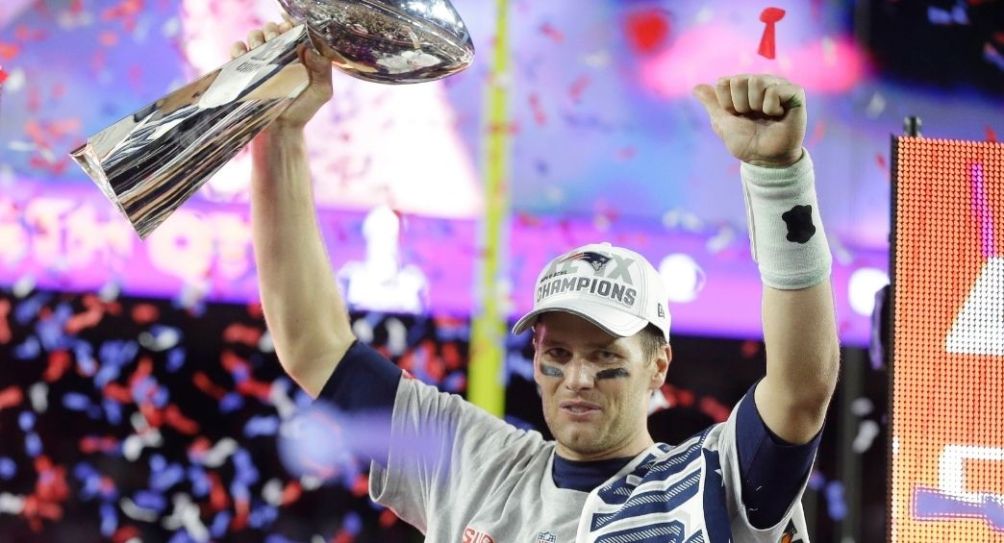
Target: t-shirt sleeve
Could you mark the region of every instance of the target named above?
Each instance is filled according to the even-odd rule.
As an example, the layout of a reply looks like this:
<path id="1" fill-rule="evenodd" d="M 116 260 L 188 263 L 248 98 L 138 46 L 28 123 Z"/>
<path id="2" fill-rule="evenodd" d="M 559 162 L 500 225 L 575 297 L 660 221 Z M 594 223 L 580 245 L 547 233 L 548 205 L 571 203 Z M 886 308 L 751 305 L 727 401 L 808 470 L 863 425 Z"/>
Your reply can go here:
<path id="1" fill-rule="evenodd" d="M 742 483 L 742 500 L 751 524 L 759 529 L 775 525 L 782 519 L 793 501 L 800 498 L 803 485 L 809 476 L 821 437 L 822 430 L 806 444 L 798 445 L 788 443 L 773 433 L 766 425 L 754 401 L 755 383 L 737 406 L 736 442 Z"/>
<path id="2" fill-rule="evenodd" d="M 494 479 L 512 471 L 518 463 L 540 451 L 545 444 L 539 432 L 521 430 L 469 403 L 459 396 L 442 392 L 415 379 L 407 377 L 401 380 L 394 405 L 389 453 L 386 465 L 373 462 L 370 477 L 370 495 L 373 500 L 392 509 L 401 518 L 425 533 L 431 516 L 448 507 L 454 517 L 462 517 L 460 509 L 476 510 L 480 499 L 496 485 Z"/>
<path id="3" fill-rule="evenodd" d="M 365 417 L 368 422 L 367 433 L 370 438 L 381 435 L 390 436 L 390 417 L 399 384 L 402 377 L 402 371 L 396 365 L 365 343 L 355 341 L 340 361 L 319 395 L 319 399 L 331 403 L 342 415 L 359 418 Z M 386 445 L 387 439 L 368 439 L 377 446 L 367 447 L 367 460 L 372 460 L 386 464 L 387 450 Z"/>
<path id="4" fill-rule="evenodd" d="M 727 420 L 712 429 L 705 442 L 705 448 L 716 452 L 720 461 L 720 470 L 723 481 L 723 493 L 731 532 L 735 543 L 775 543 L 782 540 L 797 541 L 808 536 L 800 499 L 806 487 L 818 444 L 818 436 L 807 445 L 792 446 L 774 441 L 756 409 L 753 395 L 754 385 L 735 407 Z"/>

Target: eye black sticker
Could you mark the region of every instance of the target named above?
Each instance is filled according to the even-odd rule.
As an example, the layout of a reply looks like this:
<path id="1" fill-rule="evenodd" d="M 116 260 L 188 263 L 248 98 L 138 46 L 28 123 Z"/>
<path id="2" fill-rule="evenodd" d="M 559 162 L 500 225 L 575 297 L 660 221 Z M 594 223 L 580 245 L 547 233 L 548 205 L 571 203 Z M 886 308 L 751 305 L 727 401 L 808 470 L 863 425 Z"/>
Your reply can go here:
<path id="1" fill-rule="evenodd" d="M 625 378 L 629 376 L 629 372 L 623 368 L 614 368 L 600 371 L 595 374 L 595 379 L 602 379 Z"/>
<path id="2" fill-rule="evenodd" d="M 564 372 L 560 369 L 556 367 L 543 364 L 541 364 L 540 368 L 542 374 L 546 376 L 551 377 L 564 378 Z"/>

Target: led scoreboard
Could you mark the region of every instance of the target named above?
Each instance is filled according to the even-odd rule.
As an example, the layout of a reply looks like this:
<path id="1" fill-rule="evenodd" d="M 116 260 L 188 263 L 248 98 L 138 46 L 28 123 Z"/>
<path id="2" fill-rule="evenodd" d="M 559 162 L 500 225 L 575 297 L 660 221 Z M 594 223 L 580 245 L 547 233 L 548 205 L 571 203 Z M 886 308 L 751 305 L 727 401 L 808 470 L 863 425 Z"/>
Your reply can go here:
<path id="1" fill-rule="evenodd" d="M 893 140 L 893 207 L 892 393 L 890 527 L 892 542 L 1004 541 L 1004 144 L 904 137 Z"/>

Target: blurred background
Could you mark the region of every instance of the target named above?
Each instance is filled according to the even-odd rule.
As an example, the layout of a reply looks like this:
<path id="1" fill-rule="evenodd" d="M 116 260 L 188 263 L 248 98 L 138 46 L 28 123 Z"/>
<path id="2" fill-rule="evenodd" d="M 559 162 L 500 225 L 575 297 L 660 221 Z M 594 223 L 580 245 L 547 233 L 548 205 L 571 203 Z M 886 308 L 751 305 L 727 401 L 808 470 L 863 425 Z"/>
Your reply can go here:
<path id="1" fill-rule="evenodd" d="M 950 1 L 820 0 L 776 2 L 632 0 L 453 1 L 473 36 L 478 55 L 471 69 L 439 82 L 395 88 L 335 75 L 335 98 L 308 127 L 315 194 L 332 265 L 352 309 L 355 332 L 416 376 L 451 392 L 466 394 L 472 320 L 480 306 L 479 254 L 494 243 L 505 257 L 502 306 L 508 319 L 529 308 L 535 275 L 551 257 L 583 243 L 606 240 L 636 249 L 656 265 L 670 286 L 675 361 L 650 420 L 655 439 L 673 443 L 726 418 L 732 406 L 764 370 L 759 275 L 751 259 L 737 164 L 715 137 L 691 88 L 734 73 L 773 72 L 807 88 L 809 117 L 806 145 L 815 163 L 820 206 L 834 258 L 833 281 L 844 353 L 842 377 L 805 502 L 814 541 L 876 541 L 886 539 L 888 365 L 873 343 L 876 293 L 889 282 L 891 135 L 901 134 L 905 116 L 920 116 L 925 137 L 995 141 L 1004 123 L 1004 3 L 993 0 Z M 310 399 L 280 372 L 258 304 L 247 204 L 250 158 L 242 153 L 144 242 L 67 155 L 96 132 L 227 61 L 231 44 L 280 13 L 272 0 L 5 0 L 0 7 L 0 64 L 7 75 L 0 92 L 0 541 L 421 541 L 417 532 L 366 499 L 366 466 L 340 456 L 333 473 L 304 473 L 302 460 L 283 453 L 283 428 Z M 507 420 L 544 431 L 526 337 L 510 337 L 505 346 L 502 383 Z M 499 195 L 483 189 L 488 163 L 485 142 L 500 131 L 508 135 L 506 239 L 486 241 L 480 233 L 486 205 Z M 776 58 L 758 55 L 764 7 L 786 10 L 776 27 Z M 508 72 L 492 71 L 500 8 L 508 13 Z M 508 112 L 502 125 L 488 117 L 489 84 L 502 83 Z"/>

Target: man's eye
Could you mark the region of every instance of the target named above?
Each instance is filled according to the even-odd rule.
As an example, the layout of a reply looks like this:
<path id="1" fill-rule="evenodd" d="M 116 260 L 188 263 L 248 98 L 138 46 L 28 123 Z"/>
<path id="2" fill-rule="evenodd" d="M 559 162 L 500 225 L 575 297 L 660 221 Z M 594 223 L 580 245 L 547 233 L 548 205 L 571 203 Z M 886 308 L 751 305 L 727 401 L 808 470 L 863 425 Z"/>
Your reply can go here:
<path id="1" fill-rule="evenodd" d="M 612 360 L 620 357 L 618 354 L 610 351 L 601 351 L 601 356 L 603 359 Z"/>
<path id="2" fill-rule="evenodd" d="M 567 355 L 567 351 L 563 349 L 558 348 L 554 348 L 547 351 L 548 356 L 555 358 L 563 358 Z"/>

